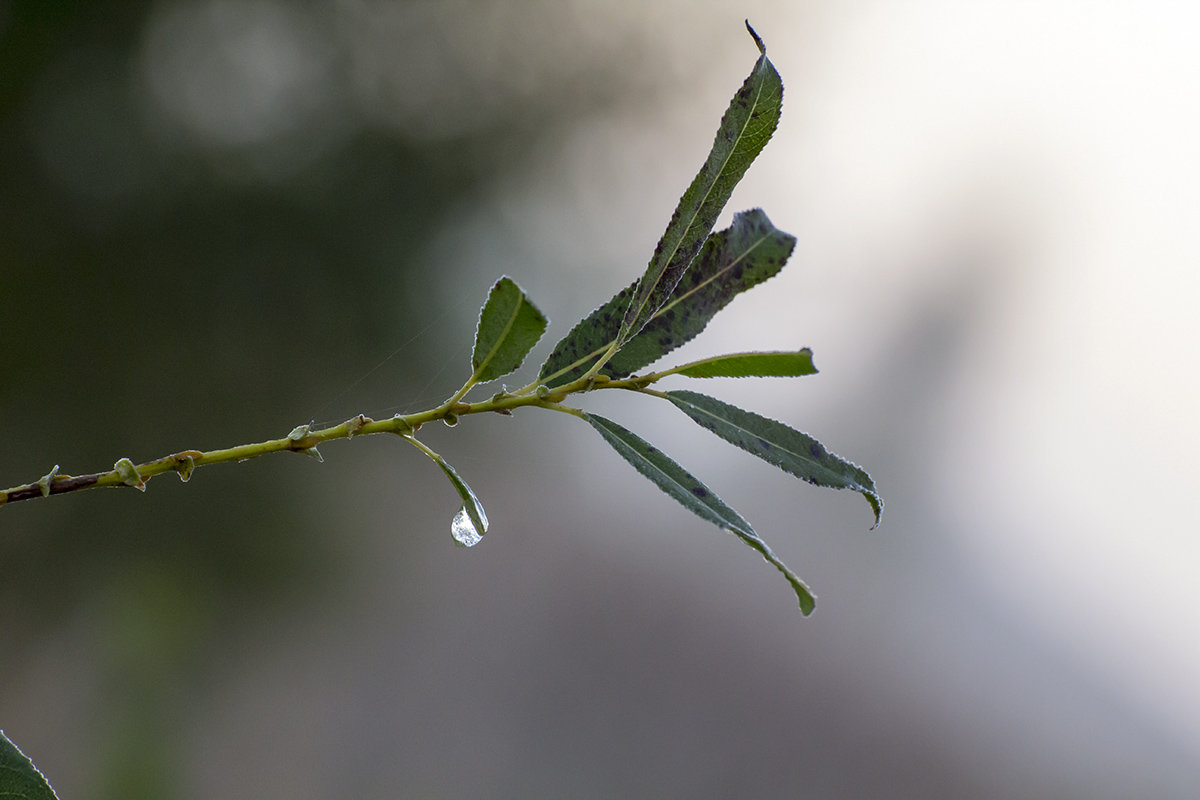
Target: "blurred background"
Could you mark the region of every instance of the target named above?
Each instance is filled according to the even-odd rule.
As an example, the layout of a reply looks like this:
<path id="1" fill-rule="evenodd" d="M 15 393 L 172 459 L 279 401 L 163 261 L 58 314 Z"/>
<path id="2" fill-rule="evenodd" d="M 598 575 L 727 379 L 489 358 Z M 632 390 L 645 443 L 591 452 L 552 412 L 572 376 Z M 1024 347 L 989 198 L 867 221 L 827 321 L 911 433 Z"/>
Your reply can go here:
<path id="1" fill-rule="evenodd" d="M 788 270 L 738 299 L 674 361 L 739 349 L 813 348 L 820 375 L 795 381 L 715 381 L 701 390 L 791 423 L 870 471 L 888 505 L 878 531 L 861 497 L 809 487 L 705 434 L 672 408 L 637 397 L 588 397 L 586 405 L 653 439 L 741 511 L 820 596 L 815 615 L 802 618 L 787 584 L 753 552 L 668 500 L 575 419 L 532 411 L 424 432 L 482 497 L 493 527 L 473 550 L 454 548 L 448 528 L 459 501 L 440 473 L 415 450 L 386 436 L 324 445 L 325 463 L 285 455 L 200 470 L 187 487 L 164 475 L 146 493 L 91 491 L 0 509 L 0 724 L 68 798 L 587 797 L 1187 798 L 1200 786 L 1200 614 L 1193 596 L 1200 559 L 1194 505 L 1200 493 L 1196 303 L 1200 196 L 1200 11 L 1174 2 L 525 2 L 4 2 L 0 6 L 0 485 L 32 482 L 58 463 L 66 473 L 282 436 L 297 424 L 428 408 L 466 378 L 477 310 L 497 276 L 510 274 L 552 319 L 527 373 L 577 320 L 641 272 L 679 196 L 707 154 L 718 119 L 758 55 L 741 22 L 750 17 L 786 83 L 782 125 L 722 215 L 758 205 L 799 240 Z"/>

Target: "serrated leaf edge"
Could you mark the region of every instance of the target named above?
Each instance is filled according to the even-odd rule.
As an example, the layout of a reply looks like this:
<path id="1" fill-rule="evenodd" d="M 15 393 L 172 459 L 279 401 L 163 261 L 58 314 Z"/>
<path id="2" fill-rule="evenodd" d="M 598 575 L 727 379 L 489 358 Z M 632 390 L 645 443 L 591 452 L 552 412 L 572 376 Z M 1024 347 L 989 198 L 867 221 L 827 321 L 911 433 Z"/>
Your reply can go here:
<path id="1" fill-rule="evenodd" d="M 815 484 L 825 488 L 830 488 L 838 490 L 850 490 L 860 494 L 864 497 L 875 513 L 875 521 L 871 529 L 873 530 L 878 527 L 881 521 L 884 502 L 882 498 L 874 487 L 874 482 L 865 469 L 852 461 L 830 450 L 821 444 L 827 453 L 867 476 L 871 483 L 871 487 L 861 486 L 857 488 L 850 486 L 839 486 Z M 738 408 L 744 413 L 760 417 L 764 420 L 779 426 L 793 431 L 816 441 L 819 441 L 810 434 L 792 427 L 782 422 L 758 413 Z M 767 459 L 761 454 L 742 447 L 735 442 L 729 443 L 774 466 L 790 474 L 794 474 L 779 465 Z M 678 407 L 677 400 L 681 394 L 693 394 L 700 395 L 700 393 L 683 390 L 676 390 L 663 393 L 665 397 Z M 760 439 L 757 435 L 722 418 L 718 418 L 721 422 L 744 432 L 749 438 Z M 715 416 L 710 412 L 694 406 L 685 400 L 678 400 L 678 402 L 686 403 L 697 410 L 710 416 Z M 728 442 L 729 441 L 716 432 L 703 425 L 700 426 Z M 803 460 L 803 456 L 787 451 L 793 455 Z M 795 476 L 806 482 L 812 482 L 802 477 Z M 690 418 L 692 417 L 680 408 L 680 411 Z M 724 402 L 710 397 L 718 402 Z"/>
<path id="2" fill-rule="evenodd" d="M 738 291 L 730 302 L 750 289 L 756 288 L 775 278 L 787 263 L 795 249 L 796 237 L 774 226 L 768 218 L 767 223 L 771 225 L 771 231 L 759 238 L 740 255 L 724 267 L 685 292 L 678 297 L 671 298 L 647 320 L 646 325 L 655 319 L 671 310 L 682 301 L 707 287 L 733 270 L 755 250 L 775 234 L 779 234 L 791 240 L 791 244 L 778 269 L 754 285 Z M 539 380 L 548 384 L 557 378 L 578 368 L 603 355 L 618 339 L 614 338 L 599 346 L 590 353 L 561 368 L 549 375 L 542 375 L 539 367 Z M 622 292 L 637 287 L 640 277 L 616 293 L 608 300 L 599 304 L 589 312 L 564 335 L 554 349 L 567 340 L 600 310 Z M 766 217 L 760 206 L 737 212 L 733 221 L 727 228 L 709 234 L 701 248 L 702 249 L 712 237 L 731 233 L 736 225 L 740 216 L 758 211 Z M 707 327 L 713 317 L 709 317 L 704 324 L 688 341 L 698 337 Z M 622 344 L 622 347 L 635 339 L 638 334 L 634 334 Z M 546 361 L 554 354 L 552 350 Z"/>
<path id="3" fill-rule="evenodd" d="M 490 364 L 506 340 L 520 314 L 523 307 L 527 305 L 536 313 L 543 323 L 542 330 L 521 359 L 521 363 L 545 333 L 548 326 L 548 320 L 543 312 L 528 299 L 528 295 L 517 282 L 507 275 L 503 275 L 495 281 L 480 311 L 476 325 L 476 343 L 478 343 L 479 335 L 485 312 L 490 302 L 502 283 L 506 282 L 516 288 L 519 299 L 501 334 L 496 340 L 486 357 L 474 369 L 473 378 L 478 379 Z M 488 379 L 488 381 L 497 379 L 520 368 L 520 362 L 514 369 Z"/>
<path id="4" fill-rule="evenodd" d="M 638 332 L 653 315 L 652 311 L 636 330 L 632 330 L 634 325 L 642 314 L 656 287 L 677 253 L 688 232 L 703 209 L 708 199 L 737 148 L 735 144 L 730 149 L 720 167 L 714 174 L 703 194 L 694 205 L 693 211 L 686 224 L 680 230 L 670 254 L 662 261 L 662 265 L 649 288 L 643 292 L 641 284 L 650 270 L 643 273 L 638 283 L 638 288 L 631 299 L 630 305 L 626 312 L 625 318 L 617 336 L 618 347 Z M 747 28 L 760 51 L 760 55 L 748 79 L 743 84 L 769 69 L 775 71 L 774 65 L 767 58 L 765 45 L 762 40 L 747 22 Z M 734 140 L 736 142 L 742 138 L 755 115 L 750 112 Z M 763 81 L 755 95 L 752 108 L 756 108 L 761 99 L 767 81 Z M 680 200 L 680 206 L 693 185 L 689 184 Z M 703 174 L 708 165 L 707 158 L 696 178 Z M 676 284 L 686 270 L 686 265 L 676 277 Z M 773 130 L 763 143 L 763 148 L 769 142 L 773 135 Z M 669 231 L 674 225 L 675 221 L 674 214 L 668 226 Z M 710 155 L 716 144 L 715 138 L 714 145 L 710 150 Z M 720 137 L 720 126 L 716 135 Z M 711 233 L 711 227 L 706 235 Z M 725 113 L 730 113 L 728 108 Z M 782 98 L 779 105 L 782 106 Z"/>

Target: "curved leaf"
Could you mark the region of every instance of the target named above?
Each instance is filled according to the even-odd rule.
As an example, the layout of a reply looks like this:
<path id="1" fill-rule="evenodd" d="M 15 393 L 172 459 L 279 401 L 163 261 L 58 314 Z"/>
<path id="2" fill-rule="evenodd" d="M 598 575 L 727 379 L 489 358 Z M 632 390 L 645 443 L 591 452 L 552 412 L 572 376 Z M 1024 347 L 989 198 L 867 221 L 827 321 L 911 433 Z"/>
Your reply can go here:
<path id="1" fill-rule="evenodd" d="M 639 333 L 629 339 L 605 365 L 600 372 L 614 378 L 626 377 L 700 334 L 713 316 L 730 303 L 735 296 L 771 278 L 782 269 L 794 248 L 795 238 L 777 229 L 759 208 L 736 214 L 730 227 L 709 237 L 701 251 L 664 305 L 655 313 Z M 581 321 L 557 345 L 540 370 L 540 381 L 560 385 L 582 376 L 616 339 L 621 325 L 623 312 L 637 286 L 636 281 Z"/>
<path id="2" fill-rule="evenodd" d="M 507 277 L 501 277 L 492 288 L 480 314 L 472 360 L 475 378 L 479 383 L 494 380 L 519 368 L 525 357 L 543 334 L 547 326 L 546 317 L 534 306 L 516 283 Z"/>
<path id="3" fill-rule="evenodd" d="M 488 519 L 481 504 L 472 490 L 445 459 L 418 439 L 411 435 L 403 434 L 403 438 L 426 455 L 441 468 L 463 501 L 463 505 L 452 520 L 451 529 L 454 540 L 462 546 L 470 547 L 481 541 L 488 528 Z"/>
<path id="4" fill-rule="evenodd" d="M 796 351 L 748 352 L 717 356 L 688 363 L 671 369 L 666 372 L 696 378 L 731 377 L 798 377 L 818 373 L 812 361 L 812 350 L 807 348 Z"/>
<path id="5" fill-rule="evenodd" d="M 700 517 L 734 534 L 757 551 L 786 577 L 796 594 L 803 614 L 809 615 L 815 606 L 815 595 L 773 552 L 745 520 L 696 478 L 663 453 L 635 434 L 612 421 L 598 415 L 580 412 L 583 416 L 617 452 L 639 472 L 650 479 L 663 491 Z"/>
<path id="6" fill-rule="evenodd" d="M 451 530 L 456 543 L 470 548 L 479 542 L 487 531 L 489 523 L 483 507 L 470 487 L 440 455 L 433 459 L 439 465 L 463 500 L 463 505 L 452 521 Z"/>
<path id="7" fill-rule="evenodd" d="M 760 51 L 760 56 L 750 74 L 733 98 L 722 119 L 708 158 L 682 197 L 638 285 L 617 337 L 618 344 L 622 344 L 638 332 L 667 300 L 709 233 L 733 190 L 754 159 L 770 139 L 779 121 L 783 90 L 780 76 L 768 59 L 762 41 L 747 23 L 747 27 Z"/>
<path id="8" fill-rule="evenodd" d="M 801 479 L 818 486 L 853 490 L 863 495 L 875 513 L 875 527 L 880 523 L 883 503 L 869 475 L 859 467 L 830 452 L 818 441 L 779 422 L 736 407 L 702 394 L 688 391 L 671 391 L 664 394 L 669 400 L 698 424 L 733 444 Z"/>
<path id="9" fill-rule="evenodd" d="M 21 798 L 25 800 L 57 800 L 57 797 L 44 777 L 27 756 L 23 753 L 0 730 L 0 798 Z"/>

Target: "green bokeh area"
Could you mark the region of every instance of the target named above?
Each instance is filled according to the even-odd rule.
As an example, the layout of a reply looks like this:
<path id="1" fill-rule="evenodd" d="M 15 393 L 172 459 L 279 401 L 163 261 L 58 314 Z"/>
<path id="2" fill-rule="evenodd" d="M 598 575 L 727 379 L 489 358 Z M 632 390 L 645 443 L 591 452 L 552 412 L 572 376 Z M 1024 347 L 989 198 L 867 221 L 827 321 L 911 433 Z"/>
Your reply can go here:
<path id="1" fill-rule="evenodd" d="M 107 469 L 118 456 L 143 460 L 188 447 L 213 448 L 280 436 L 315 414 L 358 413 L 355 397 L 326 405 L 395 347 L 426 330 L 439 311 L 420 291 L 475 277 L 470 264 L 461 275 L 431 275 L 421 256 L 458 205 L 507 162 L 529 156 L 529 131 L 552 126 L 566 108 L 598 99 L 577 91 L 496 100 L 486 114 L 432 133 L 372 118 L 343 62 L 358 45 L 351 32 L 323 39 L 321 25 L 339 22 L 332 6 L 270 4 L 0 3 L 0 341 L 5 362 L 0 382 L 0 480 L 9 486 L 35 479 L 56 463 L 72 475 Z M 41 644 L 68 630 L 94 686 L 62 688 L 85 695 L 80 722 L 56 752 L 34 754 L 39 764 L 87 780 L 89 797 L 172 797 L 180 790 L 187 715 L 205 700 L 210 675 L 229 643 L 279 613 L 295 614 L 340 596 L 338 587 L 354 582 L 339 548 L 353 547 L 313 520 L 312 505 L 324 489 L 305 458 L 203 471 L 186 488 L 159 480 L 146 493 L 104 492 L 5 507 L 0 527 L 0 675 L 32 670 Z M 405 351 L 388 378 L 426 381 L 453 351 L 434 336 Z M 359 387 L 369 403 L 397 402 L 380 382 Z M 218 82 L 242 66 L 251 87 Z M 238 59 L 276 59 L 256 72 Z M 303 63 L 315 42 L 321 71 Z"/>

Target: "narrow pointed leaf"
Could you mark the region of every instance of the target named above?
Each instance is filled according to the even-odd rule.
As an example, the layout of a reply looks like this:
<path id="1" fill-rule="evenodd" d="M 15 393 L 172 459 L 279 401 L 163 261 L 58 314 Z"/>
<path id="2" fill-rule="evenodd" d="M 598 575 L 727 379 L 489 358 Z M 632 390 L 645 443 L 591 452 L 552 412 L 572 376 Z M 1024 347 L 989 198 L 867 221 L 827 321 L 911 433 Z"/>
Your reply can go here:
<path id="1" fill-rule="evenodd" d="M 707 160 L 683 195 L 640 281 L 625 315 L 617 340 L 623 343 L 637 333 L 666 301 L 711 230 L 734 188 L 750 165 L 772 136 L 779 121 L 783 90 L 781 78 L 767 57 L 762 40 L 746 25 L 760 51 L 760 56 L 749 76 L 735 95 L 723 117 Z"/>
<path id="2" fill-rule="evenodd" d="M 796 243 L 795 237 L 776 229 L 762 209 L 753 209 L 736 215 L 730 227 L 709 237 L 701 251 L 666 300 L 635 336 L 631 336 L 609 360 L 603 371 L 614 378 L 624 377 L 643 368 L 698 335 L 713 317 L 739 294 L 771 278 L 784 267 Z"/>
<path id="3" fill-rule="evenodd" d="M 601 372 L 614 378 L 624 377 L 642 368 L 698 335 L 714 315 L 730 303 L 735 296 L 771 278 L 782 269 L 794 248 L 795 238 L 777 229 L 760 209 L 737 213 L 730 228 L 711 235 L 667 301 L 651 318 L 638 334 L 630 338 L 604 366 Z M 625 289 L 578 324 L 557 345 L 540 370 L 540 381 L 560 386 L 583 375 L 617 338 L 628 301 L 636 289 L 636 283 Z"/>
<path id="4" fill-rule="evenodd" d="M 773 552 L 745 520 L 695 477 L 666 455 L 635 434 L 612 421 L 598 415 L 583 413 L 584 417 L 617 452 L 639 472 L 654 482 L 662 491 L 675 499 L 698 516 L 736 535 L 745 543 L 756 550 L 786 577 L 796 594 L 803 614 L 808 615 L 815 606 L 815 595 Z"/>
<path id="5" fill-rule="evenodd" d="M 880 523 L 883 503 L 869 475 L 858 466 L 830 452 L 818 441 L 777 421 L 736 407 L 702 394 L 688 391 L 671 391 L 664 394 L 669 400 L 698 424 L 733 444 L 801 479 L 818 486 L 853 490 L 863 495 L 875 513 L 875 527 Z"/>
<path id="6" fill-rule="evenodd" d="M 483 507 L 470 487 L 442 457 L 438 456 L 435 460 L 451 482 L 463 501 L 463 506 L 452 521 L 452 532 L 456 541 L 465 546 L 472 546 L 477 543 L 487 531 L 489 523 Z"/>
<path id="7" fill-rule="evenodd" d="M 0 730 L 0 798 L 20 798 L 24 800 L 58 800 L 56 795 L 44 777 L 27 756 L 23 753 Z"/>
<path id="8" fill-rule="evenodd" d="M 502 277 L 492 288 L 480 314 L 473 355 L 473 364 L 476 380 L 486 382 L 503 376 L 519 368 L 527 354 L 540 338 L 547 327 L 546 317 L 534 306 L 516 283 L 507 277 Z"/>
<path id="9" fill-rule="evenodd" d="M 798 351 L 751 352 L 723 355 L 688 363 L 667 371 L 672 373 L 695 378 L 734 377 L 797 377 L 818 373 L 813 363 L 811 349 L 805 348 Z"/>

